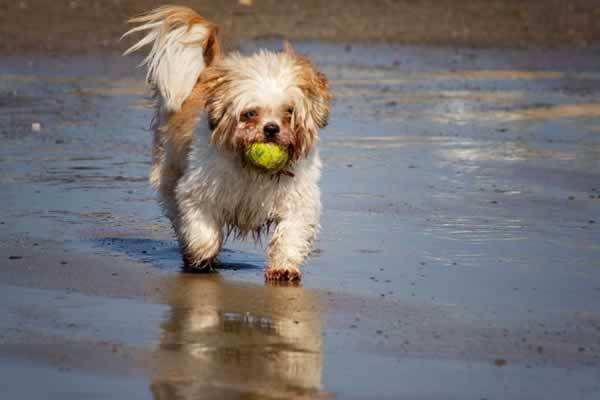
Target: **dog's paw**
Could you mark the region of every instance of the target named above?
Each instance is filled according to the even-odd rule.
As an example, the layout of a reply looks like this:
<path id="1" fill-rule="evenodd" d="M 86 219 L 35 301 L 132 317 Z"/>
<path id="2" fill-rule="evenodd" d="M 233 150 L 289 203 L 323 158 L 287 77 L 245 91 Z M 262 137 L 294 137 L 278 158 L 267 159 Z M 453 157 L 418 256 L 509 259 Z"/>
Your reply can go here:
<path id="1" fill-rule="evenodd" d="M 301 272 L 297 267 L 293 266 L 274 266 L 272 267 L 267 267 L 264 272 L 265 280 L 270 281 L 276 281 L 299 282 L 301 279 Z"/>
<path id="2" fill-rule="evenodd" d="M 200 273 L 215 272 L 214 264 L 212 259 L 208 260 L 204 260 L 200 262 L 194 262 L 191 258 L 184 255 L 183 258 L 183 271 L 189 273 Z"/>

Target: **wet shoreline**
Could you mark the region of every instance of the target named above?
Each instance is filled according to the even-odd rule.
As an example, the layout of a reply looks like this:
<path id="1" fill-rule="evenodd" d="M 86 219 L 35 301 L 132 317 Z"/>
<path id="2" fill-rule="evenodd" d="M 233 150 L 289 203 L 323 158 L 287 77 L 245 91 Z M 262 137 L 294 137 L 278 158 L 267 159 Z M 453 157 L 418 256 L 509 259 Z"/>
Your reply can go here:
<path id="1" fill-rule="evenodd" d="M 320 149 L 324 162 L 322 231 L 300 287 L 266 286 L 262 279 L 263 250 L 252 243 L 229 242 L 221 258 L 226 267 L 215 275 L 183 275 L 176 243 L 147 181 L 150 147 L 149 112 L 144 106 L 143 72 L 134 66 L 140 61 L 109 54 L 6 57 L 0 67 L 0 293 L 6 311 L 0 322 L 0 370 L 13 397 L 62 399 L 70 395 L 163 399 L 243 397 L 366 398 L 596 398 L 600 390 L 596 377 L 600 360 L 600 274 L 596 271 L 600 217 L 600 77 L 595 70 L 599 58 L 595 49 L 516 50 L 418 47 L 378 44 L 352 45 L 296 41 L 296 49 L 314 59 L 332 81 L 332 123 L 322 134 Z M 279 41 L 248 41 L 241 51 L 281 46 Z M 23 385 L 24 375 L 32 377 L 38 385 Z"/>

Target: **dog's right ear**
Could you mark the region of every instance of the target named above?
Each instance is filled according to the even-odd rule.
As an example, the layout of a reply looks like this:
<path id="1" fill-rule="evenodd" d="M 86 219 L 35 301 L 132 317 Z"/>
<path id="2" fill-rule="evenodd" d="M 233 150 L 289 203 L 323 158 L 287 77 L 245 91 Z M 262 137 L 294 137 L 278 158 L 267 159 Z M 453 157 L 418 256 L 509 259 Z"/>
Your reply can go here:
<path id="1" fill-rule="evenodd" d="M 157 90 L 161 97 L 164 105 L 168 111 L 179 111 L 183 102 L 191 93 L 202 71 L 215 62 L 220 55 L 220 46 L 217 26 L 201 17 L 189 8 L 176 6 L 164 6 L 128 21 L 139 25 L 125 33 L 123 37 L 139 32 L 146 32 L 145 36 L 127 50 L 126 55 L 149 45 L 153 46 L 143 63 L 148 66 L 147 81 Z"/>

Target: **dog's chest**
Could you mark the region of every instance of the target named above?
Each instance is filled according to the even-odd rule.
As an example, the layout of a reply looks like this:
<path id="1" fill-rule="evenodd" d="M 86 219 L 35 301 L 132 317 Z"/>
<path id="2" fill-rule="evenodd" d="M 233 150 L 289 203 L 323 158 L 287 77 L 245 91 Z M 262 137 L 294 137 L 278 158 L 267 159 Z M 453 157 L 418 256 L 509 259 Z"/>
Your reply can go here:
<path id="1" fill-rule="evenodd" d="M 255 172 L 218 157 L 204 157 L 189 165 L 188 178 L 184 184 L 193 185 L 196 199 L 205 204 L 209 204 L 213 212 L 223 224 L 233 227 L 244 233 L 259 230 L 263 225 L 277 219 L 278 210 L 283 199 L 287 185 L 285 181 L 288 178 L 281 178 L 260 175 Z"/>
<path id="2" fill-rule="evenodd" d="M 279 183 L 270 179 L 259 179 L 255 180 L 243 180 L 235 182 L 229 182 L 227 189 L 223 190 L 222 203 L 222 216 L 226 224 L 234 226 L 242 232 L 246 232 L 259 230 L 262 226 L 276 219 L 282 194 Z"/>

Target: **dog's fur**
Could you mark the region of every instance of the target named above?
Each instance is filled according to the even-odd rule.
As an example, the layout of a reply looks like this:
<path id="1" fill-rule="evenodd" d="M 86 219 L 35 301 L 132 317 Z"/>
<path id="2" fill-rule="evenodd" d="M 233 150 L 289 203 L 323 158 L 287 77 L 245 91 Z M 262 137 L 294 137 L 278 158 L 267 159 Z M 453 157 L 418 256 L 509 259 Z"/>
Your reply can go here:
<path id="1" fill-rule="evenodd" d="M 151 44 L 151 50 L 144 62 L 148 68 L 147 78 L 153 90 L 155 100 L 154 135 L 151 181 L 159 193 L 161 203 L 174 228 L 181 245 L 185 265 L 190 268 L 208 268 L 217 255 L 225 238 L 231 234 L 241 237 L 251 234 L 258 237 L 274 224 L 274 231 L 267 249 L 266 280 L 300 280 L 299 267 L 308 254 L 319 226 L 320 198 L 319 183 L 321 164 L 316 147 L 319 129 L 327 125 L 329 96 L 327 79 L 309 61 L 288 48 L 279 53 L 265 51 L 249 56 L 233 53 L 221 56 L 217 27 L 187 7 L 165 6 L 130 21 L 138 25 L 124 35 L 145 31 L 145 36 L 128 50 L 126 54 Z M 275 175 L 265 174 L 244 163 L 243 152 L 250 143 L 273 141 L 287 149 L 290 161 L 283 171 Z M 274 137 L 262 129 L 268 124 L 276 124 L 280 130 Z"/>

